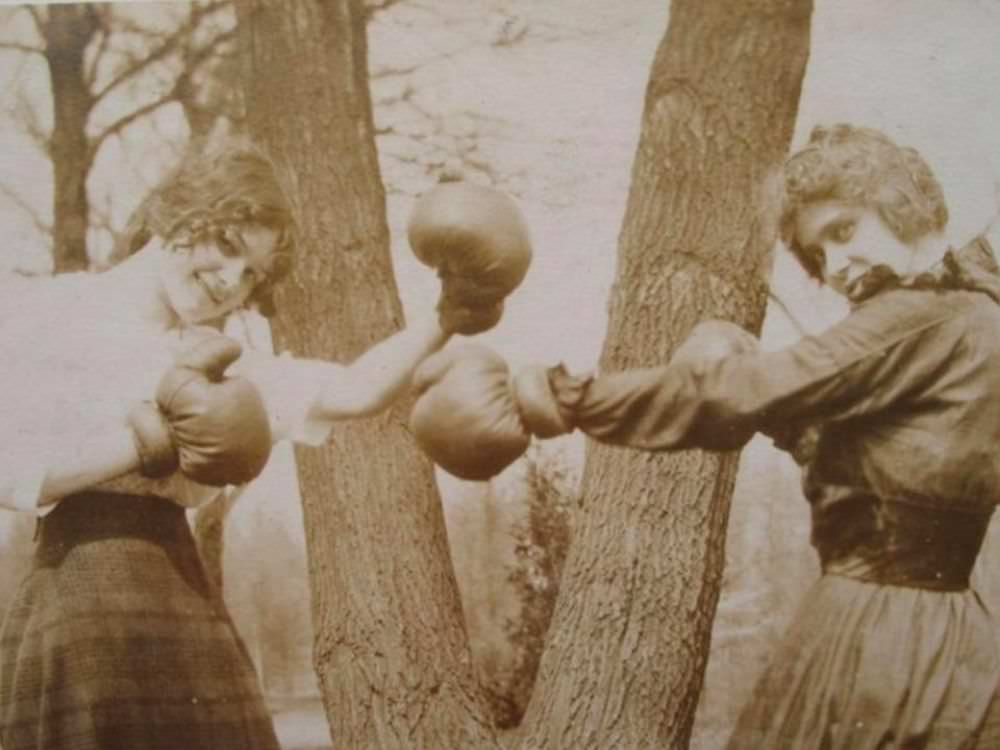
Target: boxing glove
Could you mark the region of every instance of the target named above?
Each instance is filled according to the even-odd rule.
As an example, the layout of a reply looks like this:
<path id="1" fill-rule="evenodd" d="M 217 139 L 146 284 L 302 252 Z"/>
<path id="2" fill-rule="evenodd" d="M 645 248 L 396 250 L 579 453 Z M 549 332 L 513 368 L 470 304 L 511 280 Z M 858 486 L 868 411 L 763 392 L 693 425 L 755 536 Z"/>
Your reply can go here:
<path id="1" fill-rule="evenodd" d="M 518 207 L 511 198 L 495 189 L 473 184 L 450 175 L 424 194 L 416 202 L 408 223 L 407 234 L 412 251 L 420 261 L 436 270 L 442 282 L 442 293 L 438 308 L 445 331 L 468 335 L 486 330 L 499 322 L 504 300 L 522 281 L 531 263 L 532 247 L 526 224 Z"/>
<path id="2" fill-rule="evenodd" d="M 165 476 L 178 469 L 187 477 L 202 484 L 217 486 L 247 482 L 259 475 L 267 462 L 271 447 L 271 437 L 268 416 L 261 398 L 255 387 L 246 379 L 225 377 L 224 370 L 242 354 L 240 344 L 220 335 L 206 340 L 181 355 L 160 380 L 156 394 L 156 406 L 146 402 L 131 410 L 129 417 L 140 459 L 140 472 L 149 477 Z"/>
<path id="3" fill-rule="evenodd" d="M 511 394 L 509 368 L 504 360 L 486 347 L 472 344 L 443 350 L 426 359 L 414 374 L 413 383 L 417 396 L 410 417 L 410 428 L 419 446 L 435 463 L 454 476 L 469 480 L 484 480 L 495 476 L 525 452 L 531 438 L 522 424 Z"/>

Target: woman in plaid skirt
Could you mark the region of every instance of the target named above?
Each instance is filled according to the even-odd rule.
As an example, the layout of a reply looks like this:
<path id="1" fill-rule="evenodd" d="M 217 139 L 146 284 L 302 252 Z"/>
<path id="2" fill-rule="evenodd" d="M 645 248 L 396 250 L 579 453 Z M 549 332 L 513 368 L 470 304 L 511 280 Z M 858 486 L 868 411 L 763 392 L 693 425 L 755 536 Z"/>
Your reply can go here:
<path id="1" fill-rule="evenodd" d="M 288 439 L 313 446 L 325 442 L 333 421 L 371 415 L 389 406 L 408 384 L 414 367 L 455 333 L 476 333 L 498 322 L 498 306 L 483 309 L 443 298 L 436 312 L 386 340 L 348 366 L 242 348 L 217 330 L 252 305 L 268 313 L 270 288 L 288 269 L 292 251 L 292 216 L 268 159 L 246 144 L 229 144 L 211 154 L 191 154 L 145 202 L 131 225 L 131 256 L 107 272 L 8 282 L 0 297 L 0 344 L 5 355 L 5 393 L 0 402 L 0 505 L 41 517 L 34 564 L 9 607 L 0 642 L 0 742 L 6 750 L 109 750 L 274 750 L 278 743 L 253 667 L 220 596 L 205 577 L 184 512 L 214 498 L 225 485 L 249 481 L 263 468 L 273 441 Z"/>

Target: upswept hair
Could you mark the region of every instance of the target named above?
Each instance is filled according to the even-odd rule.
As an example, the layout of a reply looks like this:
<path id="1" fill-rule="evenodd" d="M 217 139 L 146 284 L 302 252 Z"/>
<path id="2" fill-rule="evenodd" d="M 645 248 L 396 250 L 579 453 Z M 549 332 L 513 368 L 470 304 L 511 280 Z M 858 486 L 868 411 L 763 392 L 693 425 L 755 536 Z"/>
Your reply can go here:
<path id="1" fill-rule="evenodd" d="M 137 252 L 155 235 L 166 241 L 190 245 L 212 240 L 228 227 L 259 223 L 278 232 L 272 273 L 254 291 L 250 299 L 266 316 L 273 313 L 269 286 L 289 271 L 294 243 L 294 225 L 290 205 L 279 184 L 273 164 L 261 150 L 244 139 L 231 139 L 212 149 L 191 148 L 176 167 L 166 176 L 137 209 L 126 232 L 127 254 Z"/>
<path id="2" fill-rule="evenodd" d="M 899 240 L 908 243 L 944 228 L 948 220 L 948 211 L 942 189 L 928 164 L 914 148 L 898 146 L 879 130 L 837 123 L 830 127 L 819 126 L 813 129 L 808 145 L 786 160 L 783 171 L 784 192 L 780 224 L 781 238 L 810 276 L 821 280 L 823 269 L 817 267 L 817 259 L 804 252 L 795 242 L 795 226 L 798 213 L 803 207 L 813 202 L 832 199 L 856 206 L 874 209 Z"/>

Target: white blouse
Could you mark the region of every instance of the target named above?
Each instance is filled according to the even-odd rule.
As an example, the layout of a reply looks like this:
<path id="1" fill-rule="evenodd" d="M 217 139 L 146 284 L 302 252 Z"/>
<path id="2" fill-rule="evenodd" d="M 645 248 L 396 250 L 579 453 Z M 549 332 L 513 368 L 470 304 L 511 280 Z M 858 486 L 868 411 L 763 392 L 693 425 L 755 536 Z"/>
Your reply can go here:
<path id="1" fill-rule="evenodd" d="M 93 437 L 123 427 L 128 409 L 136 402 L 152 398 L 159 380 L 177 354 L 215 330 L 191 327 L 164 332 L 114 306 L 116 296 L 107 294 L 108 274 L 76 273 L 41 279 L 8 278 L 0 281 L 0 488 L 0 507 L 42 514 L 54 506 L 38 507 L 41 483 L 54 460 L 71 455 Z M 236 314 L 225 332 L 242 342 L 245 352 L 226 372 L 245 376 L 257 386 L 268 411 L 274 442 L 285 439 L 319 446 L 328 438 L 330 425 L 310 413 L 337 364 L 275 355 L 269 349 L 238 333 L 247 326 Z M 155 487 L 156 494 L 168 497 L 184 507 L 196 507 L 216 496 L 222 490 L 198 484 L 179 475 L 154 483 L 136 476 L 136 481 Z"/>

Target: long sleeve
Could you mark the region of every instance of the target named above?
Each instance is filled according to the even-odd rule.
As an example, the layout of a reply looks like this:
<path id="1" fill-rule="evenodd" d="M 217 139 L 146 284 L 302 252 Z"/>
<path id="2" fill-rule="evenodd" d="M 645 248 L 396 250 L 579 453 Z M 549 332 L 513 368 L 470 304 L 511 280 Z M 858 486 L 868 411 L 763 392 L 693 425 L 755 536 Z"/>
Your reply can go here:
<path id="1" fill-rule="evenodd" d="M 561 408 L 575 426 L 602 442 L 650 450 L 701 448 L 721 451 L 741 447 L 756 432 L 778 431 L 787 424 L 846 419 L 885 410 L 931 386 L 961 343 L 961 317 L 975 294 L 964 292 L 945 294 L 924 290 L 892 290 L 876 296 L 855 310 L 844 321 L 818 336 L 808 337 L 789 348 L 776 352 L 745 353 L 713 360 L 672 362 L 664 366 L 576 379 L 556 371 L 550 376 Z"/>

